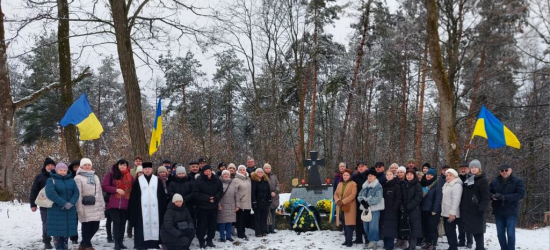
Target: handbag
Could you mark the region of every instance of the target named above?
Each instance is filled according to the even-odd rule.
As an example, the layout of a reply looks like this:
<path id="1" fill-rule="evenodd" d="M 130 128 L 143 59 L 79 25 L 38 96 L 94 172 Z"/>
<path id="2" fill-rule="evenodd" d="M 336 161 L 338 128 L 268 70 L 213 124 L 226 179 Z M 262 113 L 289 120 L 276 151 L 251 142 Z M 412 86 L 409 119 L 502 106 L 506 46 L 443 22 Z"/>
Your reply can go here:
<path id="1" fill-rule="evenodd" d="M 479 199 L 478 199 L 476 194 L 478 193 L 477 190 L 477 186 L 474 185 L 473 190 L 472 200 L 472 204 L 477 205 L 479 205 Z"/>
<path id="2" fill-rule="evenodd" d="M 37 197 L 35 201 L 35 204 L 41 207 L 46 208 L 50 208 L 52 207 L 54 202 L 47 197 L 45 187 L 39 191 L 39 192 Z M 55 181 L 56 180 L 52 179 L 52 182 L 55 186 Z"/>
<path id="3" fill-rule="evenodd" d="M 443 216 L 442 218 L 441 216 L 440 221 L 438 225 L 438 233 L 439 237 L 445 236 L 445 232 L 444 225 Z"/>
<path id="4" fill-rule="evenodd" d="M 368 222 L 372 221 L 372 214 L 371 209 L 370 207 L 362 211 L 361 218 L 362 221 L 364 222 Z"/>
<path id="5" fill-rule="evenodd" d="M 96 185 L 94 182 L 94 194 L 93 196 L 87 195 L 89 196 L 83 196 L 82 199 L 82 204 L 87 206 L 90 205 L 94 206 L 96 201 L 95 197 L 96 189 Z"/>

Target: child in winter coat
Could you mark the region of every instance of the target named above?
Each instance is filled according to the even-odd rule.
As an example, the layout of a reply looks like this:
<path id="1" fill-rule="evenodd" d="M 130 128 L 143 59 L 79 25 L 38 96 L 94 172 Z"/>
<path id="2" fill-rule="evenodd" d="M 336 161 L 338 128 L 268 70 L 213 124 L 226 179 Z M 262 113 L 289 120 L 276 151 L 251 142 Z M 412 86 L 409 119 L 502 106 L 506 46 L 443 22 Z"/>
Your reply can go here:
<path id="1" fill-rule="evenodd" d="M 195 235 L 195 231 L 193 221 L 187 209 L 183 204 L 183 197 L 177 193 L 173 195 L 172 201 L 169 205 L 164 217 L 164 221 L 160 233 L 161 238 L 163 242 L 163 247 L 169 250 L 185 250 L 189 248 Z"/>

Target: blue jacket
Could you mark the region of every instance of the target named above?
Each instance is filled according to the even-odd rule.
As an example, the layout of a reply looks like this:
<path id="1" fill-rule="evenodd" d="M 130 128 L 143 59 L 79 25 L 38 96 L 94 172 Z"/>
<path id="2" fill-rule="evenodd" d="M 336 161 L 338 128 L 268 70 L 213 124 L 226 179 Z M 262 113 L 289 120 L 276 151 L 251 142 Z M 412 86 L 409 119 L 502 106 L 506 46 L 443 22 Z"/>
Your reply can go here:
<path id="1" fill-rule="evenodd" d="M 519 201 L 523 199 L 525 195 L 525 190 L 524 181 L 512 173 L 507 180 L 503 180 L 502 176 L 498 176 L 490 183 L 490 192 L 491 196 L 497 193 L 502 194 L 502 198 L 496 201 L 491 199 L 493 208 L 493 214 L 497 215 L 506 216 L 513 216 L 517 217 L 518 213 Z"/>
<path id="2" fill-rule="evenodd" d="M 421 210 L 426 212 L 430 212 L 441 213 L 442 191 L 443 184 L 445 183 L 445 179 L 435 177 L 433 178 L 437 178 L 431 186 L 424 175 L 421 181 L 421 185 L 424 192 L 427 188 L 428 190 L 424 196 L 421 205 Z"/>
<path id="3" fill-rule="evenodd" d="M 52 236 L 67 237 L 77 235 L 77 214 L 75 205 L 79 197 L 79 191 L 74 179 L 71 178 L 71 174 L 69 173 L 64 177 L 55 173 L 50 173 L 51 178 L 46 181 L 46 194 L 48 198 L 54 202 L 53 206 L 47 209 L 47 235 Z M 67 210 L 63 208 L 66 202 L 69 202 L 74 205 L 71 209 Z"/>

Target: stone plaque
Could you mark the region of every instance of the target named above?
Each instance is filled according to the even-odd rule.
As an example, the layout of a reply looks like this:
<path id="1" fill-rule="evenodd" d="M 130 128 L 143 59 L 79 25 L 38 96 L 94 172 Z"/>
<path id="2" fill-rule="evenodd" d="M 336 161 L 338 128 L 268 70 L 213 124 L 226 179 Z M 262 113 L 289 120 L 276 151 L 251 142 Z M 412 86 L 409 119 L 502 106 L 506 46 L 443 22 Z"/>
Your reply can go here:
<path id="1" fill-rule="evenodd" d="M 293 180 L 292 178 L 292 186 L 294 187 L 298 186 L 299 182 L 298 178 L 294 178 Z"/>
<path id="2" fill-rule="evenodd" d="M 299 198 L 303 200 L 309 204 L 315 206 L 319 200 L 325 199 L 329 199 L 329 200 L 333 199 L 333 190 L 331 185 L 320 185 L 322 186 L 308 187 L 306 186 L 294 187 L 291 192 L 290 199 Z"/>

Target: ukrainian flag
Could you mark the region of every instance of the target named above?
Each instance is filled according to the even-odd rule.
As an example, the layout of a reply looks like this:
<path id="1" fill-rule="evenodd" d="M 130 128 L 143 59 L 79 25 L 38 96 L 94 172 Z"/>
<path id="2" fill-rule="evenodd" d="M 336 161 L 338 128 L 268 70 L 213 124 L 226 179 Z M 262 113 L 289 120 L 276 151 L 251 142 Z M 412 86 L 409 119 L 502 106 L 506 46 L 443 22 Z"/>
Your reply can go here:
<path id="1" fill-rule="evenodd" d="M 159 97 L 158 103 L 157 107 L 155 120 L 152 132 L 151 140 L 149 150 L 149 155 L 151 155 L 156 152 L 161 142 L 162 128 L 162 124 L 161 103 L 161 98 Z"/>
<path id="2" fill-rule="evenodd" d="M 520 149 L 520 143 L 516 136 L 505 126 L 483 105 L 481 108 L 472 136 L 472 140 L 476 136 L 480 136 L 486 138 L 488 142 L 490 148 L 498 148 L 508 146 Z"/>
<path id="3" fill-rule="evenodd" d="M 104 131 L 102 126 L 98 119 L 93 112 L 91 107 L 87 99 L 86 94 L 82 94 L 68 109 L 63 117 L 60 122 L 61 126 L 65 127 L 71 124 L 75 125 L 78 129 L 80 133 L 80 140 L 91 140 L 100 138 L 101 133 Z"/>

